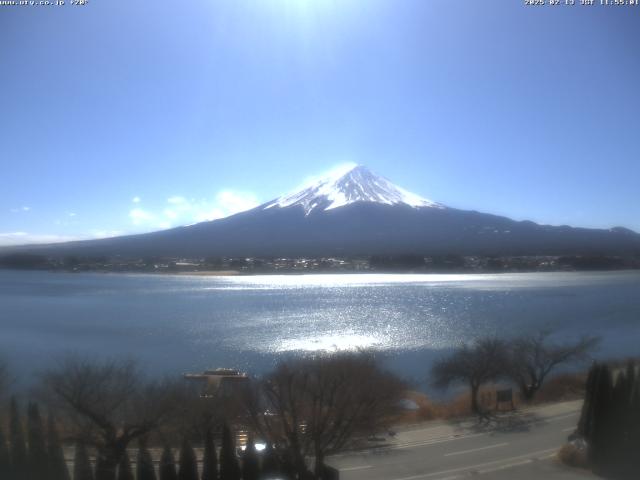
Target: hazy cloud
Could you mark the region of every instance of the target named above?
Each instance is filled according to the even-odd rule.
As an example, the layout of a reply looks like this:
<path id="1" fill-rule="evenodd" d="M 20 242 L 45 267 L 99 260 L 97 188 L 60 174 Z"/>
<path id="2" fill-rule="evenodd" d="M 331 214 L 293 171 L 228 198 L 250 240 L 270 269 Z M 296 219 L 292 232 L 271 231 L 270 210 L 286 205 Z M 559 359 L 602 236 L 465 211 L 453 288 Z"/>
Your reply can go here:
<path id="1" fill-rule="evenodd" d="M 184 204 L 188 203 L 187 199 L 181 196 L 172 196 L 167 199 L 167 203 L 177 205 Z"/>
<path id="2" fill-rule="evenodd" d="M 327 170 L 322 173 L 309 176 L 306 177 L 291 193 L 295 192 L 316 184 L 319 181 L 328 178 L 339 178 L 358 165 L 357 163 L 350 161 L 338 164 Z"/>
<path id="3" fill-rule="evenodd" d="M 132 203 L 135 203 L 136 204 L 141 202 L 141 198 L 138 196 L 136 196 L 132 198 Z"/>
<path id="4" fill-rule="evenodd" d="M 31 211 L 31 207 L 27 206 L 21 206 L 23 207 L 9 209 L 12 213 L 27 212 Z"/>
<path id="5" fill-rule="evenodd" d="M 129 215 L 134 225 L 139 225 L 149 221 L 155 218 L 153 214 L 140 208 L 135 208 L 129 211 Z"/>
<path id="6" fill-rule="evenodd" d="M 0 246 L 4 246 L 28 244 L 33 244 L 54 243 L 78 240 L 82 237 L 64 235 L 46 234 L 30 234 L 26 232 L 16 231 L 18 232 L 12 232 L 0 233 Z"/>
<path id="7" fill-rule="evenodd" d="M 108 238 L 123 235 L 125 232 L 118 230 L 92 230 L 90 236 L 91 234 L 91 237 L 96 239 L 101 238 Z"/>
<path id="8" fill-rule="evenodd" d="M 117 230 L 92 230 L 90 233 L 78 235 L 39 234 L 33 234 L 21 231 L 0 233 L 0 246 L 5 246 L 29 244 L 41 244 L 67 242 L 72 241 L 94 239 L 112 237 L 124 234 L 124 232 Z"/>
<path id="9" fill-rule="evenodd" d="M 175 226 L 186 225 L 226 217 L 255 207 L 260 204 L 254 193 L 228 190 L 220 190 L 212 200 L 190 198 L 180 195 L 167 196 L 165 205 L 157 209 L 141 208 L 137 206 L 129 210 L 129 217 L 134 225 L 148 228 L 167 229 Z M 139 203 L 140 197 L 134 197 L 133 203 Z"/>
<path id="10" fill-rule="evenodd" d="M 258 206 L 259 202 L 256 196 L 250 193 L 244 192 L 238 192 L 230 190 L 223 190 L 216 195 L 215 200 L 210 208 L 206 208 L 199 211 L 194 220 L 199 221 L 212 220 L 229 216 Z"/>

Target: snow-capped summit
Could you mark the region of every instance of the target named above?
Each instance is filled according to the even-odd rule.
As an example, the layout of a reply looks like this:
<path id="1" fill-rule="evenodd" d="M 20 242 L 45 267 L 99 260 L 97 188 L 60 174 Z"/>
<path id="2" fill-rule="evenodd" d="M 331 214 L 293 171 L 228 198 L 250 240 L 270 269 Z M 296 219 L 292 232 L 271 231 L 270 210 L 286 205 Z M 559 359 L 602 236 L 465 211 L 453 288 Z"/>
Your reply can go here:
<path id="1" fill-rule="evenodd" d="M 266 204 L 263 208 L 302 206 L 307 216 L 315 210 L 329 210 L 357 202 L 366 202 L 393 205 L 403 204 L 415 208 L 445 208 L 443 205 L 421 197 L 405 190 L 395 185 L 386 179 L 373 173 L 365 167 L 360 165 L 351 165 L 336 170 L 330 174 L 293 193 L 278 198 Z"/>

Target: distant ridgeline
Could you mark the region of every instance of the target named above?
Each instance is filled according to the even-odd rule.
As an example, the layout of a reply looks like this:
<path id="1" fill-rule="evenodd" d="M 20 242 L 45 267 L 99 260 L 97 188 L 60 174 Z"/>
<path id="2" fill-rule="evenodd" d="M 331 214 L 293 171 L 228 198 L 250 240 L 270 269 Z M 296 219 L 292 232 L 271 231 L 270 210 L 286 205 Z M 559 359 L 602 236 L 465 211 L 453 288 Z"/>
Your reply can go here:
<path id="1" fill-rule="evenodd" d="M 469 256 L 449 255 L 424 257 L 419 255 L 377 255 L 366 257 L 292 258 L 225 258 L 216 257 L 193 259 L 184 259 L 155 257 L 139 258 L 65 256 L 57 257 L 25 253 L 11 253 L 0 256 L 0 268 L 26 270 L 127 272 L 164 273 L 196 272 L 212 273 L 221 272 L 242 274 L 342 272 L 346 273 L 369 272 L 400 272 L 423 273 L 451 272 L 455 273 L 488 272 L 580 271 L 640 269 L 640 256 L 621 257 L 600 255 L 582 256 Z"/>
<path id="2" fill-rule="evenodd" d="M 26 245 L 0 248 L 0 254 L 36 254 L 52 259 L 79 258 L 82 265 L 135 259 L 146 264 L 146 259 L 164 259 L 177 264 L 205 258 L 252 259 L 246 269 L 284 270 L 352 268 L 356 270 L 366 265 L 352 259 L 365 259 L 367 267 L 379 269 L 482 270 L 591 269 L 632 268 L 640 254 L 640 234 L 625 228 L 599 229 L 544 225 L 471 210 L 455 209 L 412 193 L 359 166 L 320 180 L 305 188 L 228 217 L 149 233 L 45 245 Z M 6 262 L 25 264 L 42 262 L 28 257 L 10 257 Z M 280 266 L 272 259 L 285 259 Z M 93 261 L 97 258 L 108 259 L 108 262 Z"/>

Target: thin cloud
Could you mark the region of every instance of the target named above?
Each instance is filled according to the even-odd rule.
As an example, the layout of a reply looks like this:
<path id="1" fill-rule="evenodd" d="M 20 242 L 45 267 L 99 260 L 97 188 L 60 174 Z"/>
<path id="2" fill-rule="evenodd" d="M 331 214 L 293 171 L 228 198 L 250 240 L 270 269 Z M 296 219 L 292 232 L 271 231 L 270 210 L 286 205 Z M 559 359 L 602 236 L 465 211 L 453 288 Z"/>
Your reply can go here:
<path id="1" fill-rule="evenodd" d="M 83 239 L 83 237 L 76 236 L 49 234 L 31 234 L 26 232 L 18 231 L 16 232 L 12 232 L 0 233 L 0 246 L 8 246 L 30 244 L 41 244 L 65 242 L 70 241 Z"/>
<path id="2" fill-rule="evenodd" d="M 358 165 L 357 163 L 349 161 L 349 162 L 340 163 L 322 173 L 306 177 L 297 187 L 290 191 L 290 193 L 294 193 L 305 188 L 307 188 L 317 183 L 321 180 L 328 178 L 336 178 L 340 177 Z"/>
<path id="3" fill-rule="evenodd" d="M 22 231 L 0 233 L 0 247 L 34 244 L 41 244 L 58 243 L 74 241 L 96 239 L 113 237 L 125 234 L 125 232 L 118 230 L 92 230 L 89 234 L 69 235 L 47 234 L 33 234 Z"/>
<path id="4" fill-rule="evenodd" d="M 258 198 L 254 195 L 249 193 L 237 192 L 229 190 L 223 190 L 216 195 L 216 211 L 221 212 L 223 215 L 214 217 L 215 218 L 221 218 L 254 208 L 259 205 Z"/>
<path id="5" fill-rule="evenodd" d="M 96 239 L 105 238 L 109 238 L 119 236 L 124 234 L 126 232 L 124 232 L 120 230 L 92 230 L 90 234 L 90 237 Z"/>
<path id="6" fill-rule="evenodd" d="M 136 196 L 132 198 L 132 203 L 137 204 L 141 202 L 141 198 L 138 196 Z"/>
<path id="7" fill-rule="evenodd" d="M 188 203 L 187 199 L 181 196 L 172 196 L 167 199 L 167 203 L 177 205 L 183 204 L 187 204 Z"/>
<path id="8" fill-rule="evenodd" d="M 140 225 L 154 219 L 154 215 L 147 211 L 140 208 L 135 208 L 129 211 L 129 215 L 134 225 Z"/>
<path id="9" fill-rule="evenodd" d="M 178 195 L 172 196 L 167 199 L 167 207 L 161 212 L 165 220 L 161 225 L 165 228 L 170 228 L 166 226 L 183 225 L 223 218 L 255 207 L 260 204 L 257 198 L 254 194 L 247 192 L 242 192 L 231 190 L 222 190 L 216 194 L 215 198 L 209 201 L 205 200 L 188 199 Z"/>
<path id="10" fill-rule="evenodd" d="M 11 210 L 9 211 L 13 213 L 28 212 L 32 210 L 31 207 L 27 206 L 21 206 L 23 207 L 9 209 Z"/>

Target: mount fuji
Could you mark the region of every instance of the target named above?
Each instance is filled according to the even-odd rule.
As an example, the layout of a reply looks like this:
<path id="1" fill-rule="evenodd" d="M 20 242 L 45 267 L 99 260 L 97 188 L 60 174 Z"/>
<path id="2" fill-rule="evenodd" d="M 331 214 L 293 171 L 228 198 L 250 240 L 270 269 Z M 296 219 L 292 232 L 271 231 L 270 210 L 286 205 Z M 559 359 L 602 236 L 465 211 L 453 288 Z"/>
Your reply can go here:
<path id="1" fill-rule="evenodd" d="M 19 250 L 50 255 L 67 255 L 141 257 L 159 256 L 192 258 L 211 256 L 240 257 L 308 257 L 405 254 L 432 255 L 452 254 L 465 255 L 491 255 L 640 254 L 640 235 L 626 228 L 594 229 L 541 225 L 528 221 L 516 221 L 501 216 L 451 208 L 407 191 L 362 166 L 354 166 L 317 180 L 299 190 L 272 200 L 250 210 L 221 219 L 145 234 L 59 244 L 20 247 Z"/>
<path id="2" fill-rule="evenodd" d="M 405 205 L 418 208 L 423 207 L 444 208 L 443 206 L 435 202 L 420 197 L 397 186 L 382 177 L 375 175 L 364 166 L 350 166 L 335 171 L 326 177 L 299 191 L 286 195 L 266 204 L 265 209 L 276 207 L 281 208 L 298 206 L 303 208 L 306 216 L 315 211 L 325 211 L 360 202 L 376 203 L 386 205 Z"/>

